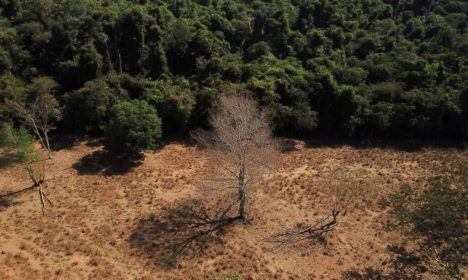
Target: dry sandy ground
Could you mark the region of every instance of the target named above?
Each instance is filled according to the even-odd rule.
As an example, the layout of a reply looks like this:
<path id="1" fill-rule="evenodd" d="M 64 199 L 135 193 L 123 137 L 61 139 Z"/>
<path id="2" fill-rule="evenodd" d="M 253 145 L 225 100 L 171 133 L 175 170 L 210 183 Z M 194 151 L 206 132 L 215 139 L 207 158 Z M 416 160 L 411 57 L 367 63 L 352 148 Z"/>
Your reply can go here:
<path id="1" fill-rule="evenodd" d="M 26 192 L 9 201 L 13 205 L 0 207 L 0 279 L 205 279 L 210 276 L 238 273 L 249 279 L 340 279 L 342 272 L 352 267 L 379 265 L 387 258 L 386 246 L 401 240 L 396 233 L 384 231 L 384 221 L 388 215 L 387 210 L 378 204 L 380 199 L 404 184 L 424 188 L 427 178 L 457 157 L 467 157 L 467 150 L 447 149 L 424 149 L 414 152 L 377 148 L 360 149 L 347 146 L 331 147 L 304 147 L 304 143 L 296 142 L 293 150 L 283 153 L 278 167 L 258 184 L 254 204 L 250 208 L 253 218 L 250 223 L 231 226 L 205 240 L 204 252 L 197 244 L 190 246 L 176 266 L 168 267 L 165 262 L 167 258 L 162 248 L 170 246 L 172 236 L 161 237 L 155 234 L 170 223 L 171 216 L 190 209 L 189 200 L 198 197 L 203 204 L 212 205 L 213 198 L 200 190 L 198 177 L 211 167 L 206 153 L 193 147 L 178 143 L 172 143 L 153 153 L 147 153 L 143 163 L 129 170 L 124 169 L 125 162 L 117 160 L 108 161 L 97 151 L 101 148 L 83 143 L 53 153 L 55 158 L 47 162 L 48 174 L 48 185 L 45 189 L 54 204 L 42 216 L 37 192 Z M 326 238 L 326 244 L 317 241 L 277 248 L 264 239 L 279 231 L 302 222 L 311 222 L 331 211 L 331 191 L 337 188 L 351 188 L 355 195 L 345 216 L 340 217 L 338 225 Z M 30 184 L 20 165 L 0 167 L 0 194 L 20 189 Z"/>

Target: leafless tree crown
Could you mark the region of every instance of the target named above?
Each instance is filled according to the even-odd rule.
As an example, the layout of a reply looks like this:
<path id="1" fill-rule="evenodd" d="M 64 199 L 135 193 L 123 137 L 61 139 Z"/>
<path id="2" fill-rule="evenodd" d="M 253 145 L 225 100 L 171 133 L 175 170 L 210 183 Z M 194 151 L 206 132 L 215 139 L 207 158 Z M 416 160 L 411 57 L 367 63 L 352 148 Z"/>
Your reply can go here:
<path id="1" fill-rule="evenodd" d="M 194 138 L 201 144 L 211 150 L 214 154 L 213 158 L 217 161 L 217 166 L 219 170 L 216 175 L 212 175 L 211 179 L 224 188 L 230 188 L 237 189 L 238 193 L 239 209 L 239 216 L 244 220 L 246 216 L 246 212 L 245 207 L 250 187 L 259 176 L 267 169 L 271 168 L 275 160 L 275 145 L 272 139 L 272 131 L 267 112 L 258 107 L 250 92 L 246 91 L 231 91 L 223 94 L 220 99 L 217 109 L 211 116 L 210 121 L 212 128 L 212 132 L 198 131 L 193 134 Z"/>
<path id="2" fill-rule="evenodd" d="M 210 121 L 219 142 L 220 148 L 225 148 L 235 153 L 239 156 L 246 156 L 250 148 L 261 148 L 270 144 L 271 134 L 271 130 L 266 112 L 258 108 L 254 100 L 249 96 L 247 92 L 231 92 L 221 97 L 219 108 L 216 114 L 213 114 Z"/>

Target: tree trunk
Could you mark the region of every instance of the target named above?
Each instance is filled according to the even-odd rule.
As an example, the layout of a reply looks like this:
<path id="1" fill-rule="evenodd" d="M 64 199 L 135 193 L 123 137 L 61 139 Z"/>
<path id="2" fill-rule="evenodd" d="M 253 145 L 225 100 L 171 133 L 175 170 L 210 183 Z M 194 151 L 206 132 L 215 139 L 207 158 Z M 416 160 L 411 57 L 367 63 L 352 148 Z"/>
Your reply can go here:
<path id="1" fill-rule="evenodd" d="M 139 68 L 139 73 L 145 75 L 144 64 L 145 45 L 145 38 L 144 27 L 141 27 L 140 33 L 141 39 L 140 53 L 140 57 L 138 63 L 140 65 L 138 65 L 140 69 Z"/>
<path id="2" fill-rule="evenodd" d="M 110 69 L 109 70 L 110 72 L 114 72 L 115 71 L 113 63 L 111 57 L 108 44 L 108 42 L 106 39 L 106 53 Z"/>
<path id="3" fill-rule="evenodd" d="M 44 141 L 44 140 L 39 130 L 38 126 L 34 120 L 32 118 L 32 123 L 34 130 L 35 133 L 39 139 L 41 146 L 46 150 L 49 160 L 51 157 L 50 148 L 48 148 L 48 147 Z"/>
<path id="4" fill-rule="evenodd" d="M 119 48 L 117 48 L 118 59 L 119 69 L 119 74 L 122 74 L 123 72 L 122 60 Z"/>
<path id="5" fill-rule="evenodd" d="M 240 167 L 238 179 L 238 186 L 239 206 L 239 218 L 243 220 L 247 220 L 247 214 L 245 208 L 246 201 L 245 184 L 245 167 L 243 163 L 242 163 Z"/>
<path id="6" fill-rule="evenodd" d="M 43 129 L 43 134 L 45 142 L 47 155 L 48 155 L 48 159 L 52 159 L 52 152 L 50 146 L 48 135 L 47 128 Z"/>

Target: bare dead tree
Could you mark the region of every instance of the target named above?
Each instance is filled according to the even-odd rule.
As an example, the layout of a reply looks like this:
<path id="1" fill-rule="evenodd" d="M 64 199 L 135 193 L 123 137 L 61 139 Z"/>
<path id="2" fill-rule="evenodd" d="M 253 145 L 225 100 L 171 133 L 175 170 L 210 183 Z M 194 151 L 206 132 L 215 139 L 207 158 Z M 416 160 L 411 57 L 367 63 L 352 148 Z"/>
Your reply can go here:
<path id="1" fill-rule="evenodd" d="M 38 138 L 41 145 L 46 152 L 49 159 L 52 158 L 52 154 L 49 139 L 49 132 L 52 128 L 51 123 L 55 120 L 60 120 L 61 114 L 58 103 L 52 93 L 57 85 L 52 79 L 45 77 L 35 78 L 28 91 L 30 96 L 15 96 L 14 98 L 5 100 L 6 105 L 15 113 L 17 117 L 21 119 L 25 125 L 32 129 L 34 133 Z"/>
<path id="2" fill-rule="evenodd" d="M 207 147 L 212 154 L 212 158 L 216 163 L 216 174 L 212 174 L 209 180 L 216 182 L 216 187 L 222 190 L 234 189 L 237 193 L 238 207 L 238 219 L 248 220 L 247 205 L 251 188 L 264 172 L 272 168 L 275 162 L 276 146 L 272 136 L 272 131 L 267 112 L 259 108 L 252 97 L 252 93 L 247 91 L 229 91 L 221 95 L 217 111 L 211 114 L 210 121 L 212 132 L 197 131 L 192 135 L 201 145 Z"/>
<path id="3" fill-rule="evenodd" d="M 41 209 L 44 215 L 46 202 L 52 206 L 53 204 L 46 194 L 43 188 L 47 185 L 45 177 L 46 171 L 45 164 L 45 160 L 41 159 L 34 161 L 29 161 L 23 162 L 25 170 L 27 171 L 29 177 L 33 183 L 32 188 L 37 187 L 41 205 Z M 40 167 L 36 166 L 40 164 Z"/>

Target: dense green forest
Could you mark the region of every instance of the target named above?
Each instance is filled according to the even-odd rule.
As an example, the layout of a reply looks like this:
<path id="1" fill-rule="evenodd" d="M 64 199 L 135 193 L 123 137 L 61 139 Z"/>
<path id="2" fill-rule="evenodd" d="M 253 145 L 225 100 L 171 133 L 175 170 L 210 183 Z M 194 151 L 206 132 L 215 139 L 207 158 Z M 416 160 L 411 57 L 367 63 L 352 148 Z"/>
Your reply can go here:
<path id="1" fill-rule="evenodd" d="M 60 111 L 55 123 L 59 131 L 99 135 L 105 132 L 115 105 L 124 103 L 119 110 L 136 103 L 149 112 L 162 128 L 163 135 L 183 134 L 194 128 L 206 127 L 208 112 L 216 104 L 217 96 L 225 90 L 240 89 L 250 90 L 261 105 L 269 108 L 277 135 L 303 137 L 314 131 L 335 136 L 387 137 L 445 137 L 462 138 L 468 136 L 468 2 L 459 0 L 126 0 L 0 0 L 0 103 L 11 99 L 29 103 L 37 94 L 48 92 L 57 100 Z M 0 122 L 20 123 L 13 109 L 3 104 L 0 108 Z"/>

